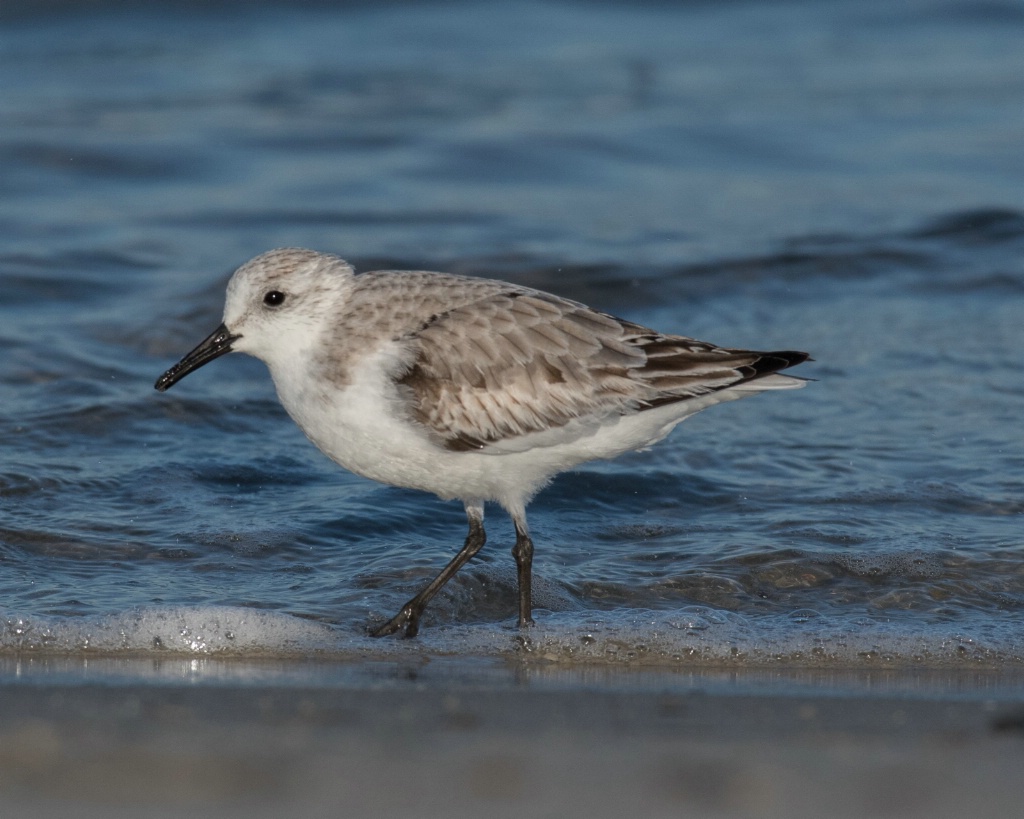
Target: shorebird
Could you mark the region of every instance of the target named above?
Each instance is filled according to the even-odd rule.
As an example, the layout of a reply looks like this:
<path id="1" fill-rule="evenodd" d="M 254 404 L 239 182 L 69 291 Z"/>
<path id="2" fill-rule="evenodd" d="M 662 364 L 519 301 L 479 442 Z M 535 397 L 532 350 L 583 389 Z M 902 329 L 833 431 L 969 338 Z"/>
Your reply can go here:
<path id="1" fill-rule="evenodd" d="M 433 580 L 371 634 L 416 636 L 424 608 L 444 584 L 485 545 L 484 502 L 496 502 L 510 514 L 517 536 L 512 551 L 517 567 L 519 626 L 532 624 L 531 573 L 534 546 L 527 527 L 526 504 L 555 475 L 583 463 L 647 447 L 663 439 L 682 420 L 713 405 L 770 390 L 801 387 L 804 380 L 776 373 L 807 360 L 807 353 L 793 351 L 761 352 L 720 347 L 684 336 L 665 334 L 549 293 L 501 281 L 423 271 L 378 271 L 359 274 L 339 256 L 287 247 L 261 254 L 238 268 L 228 284 L 222 324 L 158 379 L 154 387 L 163 392 L 194 370 L 228 352 L 245 352 L 266 362 L 283 407 L 311 441 L 330 458 L 351 472 L 391 485 L 422 490 L 463 502 L 470 528 L 461 549 Z"/>

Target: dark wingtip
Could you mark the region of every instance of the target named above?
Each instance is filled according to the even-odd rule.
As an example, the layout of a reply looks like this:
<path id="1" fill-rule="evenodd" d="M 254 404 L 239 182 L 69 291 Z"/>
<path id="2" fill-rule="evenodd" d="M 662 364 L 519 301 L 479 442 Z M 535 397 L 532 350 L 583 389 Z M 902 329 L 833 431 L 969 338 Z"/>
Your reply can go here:
<path id="1" fill-rule="evenodd" d="M 767 375 L 813 360 L 808 353 L 800 351 L 773 351 L 761 353 L 759 358 L 750 366 L 754 373 L 753 378 Z"/>
<path id="2" fill-rule="evenodd" d="M 789 367 L 813 360 L 808 353 L 800 351 L 781 351 L 771 353 L 768 355 L 781 358 L 786 362 L 785 367 Z"/>

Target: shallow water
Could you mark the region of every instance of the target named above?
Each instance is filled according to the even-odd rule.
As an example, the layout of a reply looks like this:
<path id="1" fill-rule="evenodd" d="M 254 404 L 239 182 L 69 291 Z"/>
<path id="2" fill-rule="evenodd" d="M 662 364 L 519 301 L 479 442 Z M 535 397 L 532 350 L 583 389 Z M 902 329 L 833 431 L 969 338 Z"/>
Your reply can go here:
<path id="1" fill-rule="evenodd" d="M 138 8 L 5 5 L 0 53 L 0 353 L 0 652 L 390 657 L 412 654 L 509 655 L 568 663 L 897 668 L 1020 665 L 1024 660 L 1024 436 L 1020 423 L 1024 288 L 1023 11 L 1018 3 L 830 3 L 627 6 L 595 3 L 304 8 Z M 511 523 L 491 513 L 488 548 L 430 607 L 418 641 L 369 640 L 365 627 L 389 615 L 452 555 L 465 536 L 462 506 L 354 478 L 321 456 L 284 416 L 262 364 L 239 356 L 217 362 L 161 396 L 153 379 L 217 325 L 228 273 L 251 255 L 284 244 L 340 252 L 359 267 L 417 267 L 500 277 L 561 293 L 646 324 L 727 345 L 810 350 L 807 389 L 730 404 L 692 418 L 656 448 L 561 476 L 531 505 L 539 624 L 525 639 L 512 624 L 515 597 Z"/>

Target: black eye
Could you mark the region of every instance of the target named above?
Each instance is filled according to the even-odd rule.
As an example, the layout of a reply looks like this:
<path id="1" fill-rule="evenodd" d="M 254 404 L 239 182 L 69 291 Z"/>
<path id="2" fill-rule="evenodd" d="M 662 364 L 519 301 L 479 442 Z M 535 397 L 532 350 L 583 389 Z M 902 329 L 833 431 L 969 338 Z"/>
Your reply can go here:
<path id="1" fill-rule="evenodd" d="M 285 300 L 285 294 L 277 290 L 273 290 L 266 293 L 263 299 L 264 304 L 271 307 L 276 307 L 281 305 Z"/>

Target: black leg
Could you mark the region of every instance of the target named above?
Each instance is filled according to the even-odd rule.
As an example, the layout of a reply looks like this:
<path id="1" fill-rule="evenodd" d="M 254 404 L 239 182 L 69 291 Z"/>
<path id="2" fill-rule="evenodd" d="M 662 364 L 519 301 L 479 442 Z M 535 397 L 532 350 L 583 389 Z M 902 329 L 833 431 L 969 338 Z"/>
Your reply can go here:
<path id="1" fill-rule="evenodd" d="M 453 577 L 465 563 L 478 553 L 485 543 L 486 536 L 483 524 L 483 506 L 466 506 L 469 523 L 469 530 L 463 547 L 435 578 L 414 597 L 405 604 L 402 608 L 391 620 L 379 627 L 370 631 L 371 636 L 380 637 L 392 634 L 403 629 L 405 638 L 415 637 L 418 632 L 420 616 L 428 603 L 451 577 Z"/>
<path id="2" fill-rule="evenodd" d="M 520 627 L 533 624 L 532 613 L 532 560 L 534 549 L 532 541 L 526 529 L 525 522 L 513 518 L 516 530 L 516 542 L 512 550 L 517 566 L 519 597 L 519 623 Z"/>

